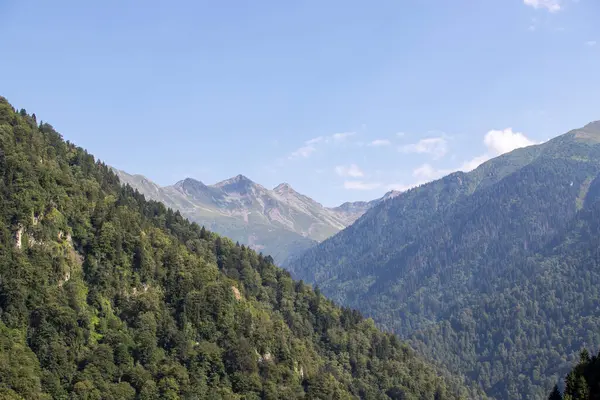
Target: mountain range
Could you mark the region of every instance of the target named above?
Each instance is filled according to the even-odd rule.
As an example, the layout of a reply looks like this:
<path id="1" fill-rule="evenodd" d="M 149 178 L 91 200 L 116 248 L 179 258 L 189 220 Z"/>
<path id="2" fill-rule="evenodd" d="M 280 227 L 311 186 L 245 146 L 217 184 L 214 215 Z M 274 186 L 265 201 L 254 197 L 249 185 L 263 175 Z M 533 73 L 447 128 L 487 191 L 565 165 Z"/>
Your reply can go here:
<path id="1" fill-rule="evenodd" d="M 393 193 L 372 203 L 347 203 L 315 217 L 314 202 L 283 183 L 271 191 L 240 176 L 210 186 L 188 179 L 163 189 L 142 177 L 135 177 L 145 196 L 121 180 L 111 168 L 62 138 L 47 122 L 38 125 L 34 115 L 15 110 L 0 97 L 0 391 L 1 398 L 95 398 L 118 399 L 157 398 L 233 398 L 446 399 L 530 399 L 561 398 L 557 384 L 565 377 L 565 398 L 589 399 L 597 390 L 597 359 L 581 348 L 599 349 L 600 343 L 600 120 L 538 145 L 522 148 L 488 161 L 469 173 L 458 172 L 400 194 Z M 186 207 L 199 215 L 231 219 L 250 229 L 262 222 L 296 234 L 290 227 L 308 235 L 311 226 L 330 226 L 346 218 L 350 225 L 289 261 L 288 272 L 273 265 L 273 258 L 223 237 L 181 216 Z M 314 290 L 302 282 L 315 283 Z"/>
<path id="2" fill-rule="evenodd" d="M 118 400 L 159 399 L 213 399 L 217 400 L 284 399 L 453 400 L 483 397 L 464 386 L 461 378 L 427 363 L 394 335 L 378 330 L 372 320 L 351 309 L 338 306 L 272 263 L 272 259 L 199 226 L 158 202 L 147 200 L 129 186 L 123 186 L 110 168 L 76 145 L 65 141 L 49 123 L 39 123 L 23 109 L 18 112 L 0 96 L 0 399 L 95 399 Z M 247 187 L 249 183 L 236 179 L 213 187 L 216 196 L 230 186 Z"/>
<path id="3" fill-rule="evenodd" d="M 179 211 L 186 217 L 214 231 L 247 245 L 256 250 L 271 255 L 278 264 L 285 264 L 292 258 L 350 225 L 367 210 L 380 202 L 398 195 L 399 192 L 391 191 L 381 198 L 367 202 L 348 202 L 334 208 L 327 208 L 309 197 L 297 192 L 288 183 L 283 183 L 270 190 L 242 175 L 237 176 L 212 185 L 207 185 L 197 180 L 189 178 L 180 181 L 173 185 L 161 187 L 142 175 L 132 175 L 117 169 L 113 169 L 123 183 L 128 184 L 150 199 L 161 202 L 167 206 Z"/>
<path id="4" fill-rule="evenodd" d="M 499 399 L 543 399 L 576 361 L 582 346 L 597 349 L 600 345 L 600 158 L 600 122 L 594 122 L 539 145 L 518 149 L 491 160 L 468 173 L 458 172 L 406 192 L 371 208 L 351 226 L 307 251 L 288 266 L 294 277 L 316 284 L 327 295 L 341 304 L 359 309 L 376 320 L 381 326 L 407 339 L 421 353 L 474 381 L 492 397 Z"/>

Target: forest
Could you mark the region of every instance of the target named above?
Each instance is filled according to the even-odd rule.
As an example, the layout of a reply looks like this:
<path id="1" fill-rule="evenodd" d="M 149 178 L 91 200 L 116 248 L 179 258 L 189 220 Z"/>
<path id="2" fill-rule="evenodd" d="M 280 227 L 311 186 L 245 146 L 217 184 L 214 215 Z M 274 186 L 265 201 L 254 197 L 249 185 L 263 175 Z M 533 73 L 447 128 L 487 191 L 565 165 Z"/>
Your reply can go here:
<path id="1" fill-rule="evenodd" d="M 0 100 L 0 398 L 5 399 L 388 399 L 430 400 L 484 398 L 477 388 L 467 387 L 462 379 L 424 361 L 393 334 L 381 332 L 372 321 L 351 308 L 340 308 L 315 290 L 274 265 L 271 257 L 256 252 L 206 230 L 157 202 L 147 201 L 129 186 L 122 187 L 112 169 L 82 149 L 64 140 L 50 124 L 37 120 L 35 114 L 15 110 L 4 97 Z"/>
<path id="2" fill-rule="evenodd" d="M 600 236 L 600 122 L 595 122 L 541 144 L 516 150 L 489 161 L 470 173 L 457 172 L 409 191 L 370 210 L 352 226 L 308 251 L 289 266 L 293 276 L 318 285 L 325 294 L 341 304 L 356 308 L 373 318 L 384 329 L 395 332 L 421 354 L 470 379 L 495 399 L 545 399 L 549 390 L 566 375 L 583 347 L 600 349 L 600 297 L 597 290 L 600 280 L 598 243 Z"/>

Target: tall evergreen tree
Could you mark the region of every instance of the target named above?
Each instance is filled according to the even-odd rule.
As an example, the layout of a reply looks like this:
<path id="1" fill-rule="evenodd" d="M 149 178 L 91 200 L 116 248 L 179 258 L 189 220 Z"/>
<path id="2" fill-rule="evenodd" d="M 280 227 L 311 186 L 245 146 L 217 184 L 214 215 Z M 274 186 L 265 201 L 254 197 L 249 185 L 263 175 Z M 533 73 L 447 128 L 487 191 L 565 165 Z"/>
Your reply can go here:
<path id="1" fill-rule="evenodd" d="M 563 397 L 558 387 L 558 385 L 555 385 L 553 389 L 548 398 L 548 400 L 563 400 Z"/>

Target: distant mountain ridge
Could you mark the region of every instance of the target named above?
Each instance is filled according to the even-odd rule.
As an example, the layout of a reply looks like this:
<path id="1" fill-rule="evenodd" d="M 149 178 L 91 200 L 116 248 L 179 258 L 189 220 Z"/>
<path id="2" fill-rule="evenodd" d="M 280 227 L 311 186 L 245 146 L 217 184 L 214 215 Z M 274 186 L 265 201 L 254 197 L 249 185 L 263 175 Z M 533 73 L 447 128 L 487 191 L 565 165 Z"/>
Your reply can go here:
<path id="1" fill-rule="evenodd" d="M 169 207 L 179 210 L 183 215 L 210 228 L 216 232 L 230 237 L 257 250 L 273 256 L 278 263 L 283 264 L 291 257 L 299 254 L 350 225 L 370 208 L 382 201 L 395 196 L 398 192 L 390 192 L 380 199 L 367 202 L 348 202 L 334 208 L 328 208 L 309 197 L 298 192 L 287 183 L 282 183 L 270 190 L 241 174 L 212 185 L 207 185 L 200 181 L 188 177 L 170 186 L 161 187 L 142 175 L 134 175 L 112 168 L 123 183 L 128 184 L 150 199 L 162 202 Z"/>
<path id="2" fill-rule="evenodd" d="M 339 214 L 342 218 L 346 218 L 347 225 L 350 225 L 364 214 L 371 208 L 375 206 L 381 202 L 386 200 L 391 199 L 401 194 L 401 191 L 393 190 L 388 192 L 382 197 L 378 199 L 367 201 L 346 202 L 332 209 L 335 212 Z"/>

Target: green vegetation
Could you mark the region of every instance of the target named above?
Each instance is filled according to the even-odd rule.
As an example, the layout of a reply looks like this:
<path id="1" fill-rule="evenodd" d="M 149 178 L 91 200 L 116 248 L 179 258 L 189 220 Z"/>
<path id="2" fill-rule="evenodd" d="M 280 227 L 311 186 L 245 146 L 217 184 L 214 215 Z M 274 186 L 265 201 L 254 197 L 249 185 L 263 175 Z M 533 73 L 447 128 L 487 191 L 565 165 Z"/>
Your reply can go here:
<path id="1" fill-rule="evenodd" d="M 578 363 L 569 373 L 566 377 L 563 394 L 559 389 L 558 385 L 555 385 L 547 400 L 594 400 L 600 398 L 600 356 L 590 356 L 589 352 L 585 349 L 580 352 L 580 358 Z"/>
<path id="2" fill-rule="evenodd" d="M 425 363 L 394 336 L 377 330 L 373 321 L 348 308 L 340 308 L 303 283 L 293 281 L 288 273 L 274 266 L 271 259 L 205 230 L 156 202 L 148 202 L 130 187 L 122 187 L 111 169 L 78 147 L 64 141 L 49 124 L 39 123 L 22 109 L 18 114 L 4 98 L 0 98 L 0 399 L 358 399 L 455 399 L 469 394 L 455 377 L 442 378 L 440 372 Z"/>
<path id="3" fill-rule="evenodd" d="M 374 319 L 381 327 L 396 332 L 421 353 L 479 384 L 490 396 L 500 399 L 526 399 L 545 398 L 554 384 L 566 374 L 582 346 L 600 348 L 600 274 L 598 251 L 600 226 L 600 123 L 593 123 L 540 145 L 521 149 L 492 160 L 468 174 L 459 172 L 405 193 L 370 210 L 352 226 L 307 252 L 289 266 L 293 276 L 318 284 L 324 294 L 344 305 L 357 308 Z"/>

